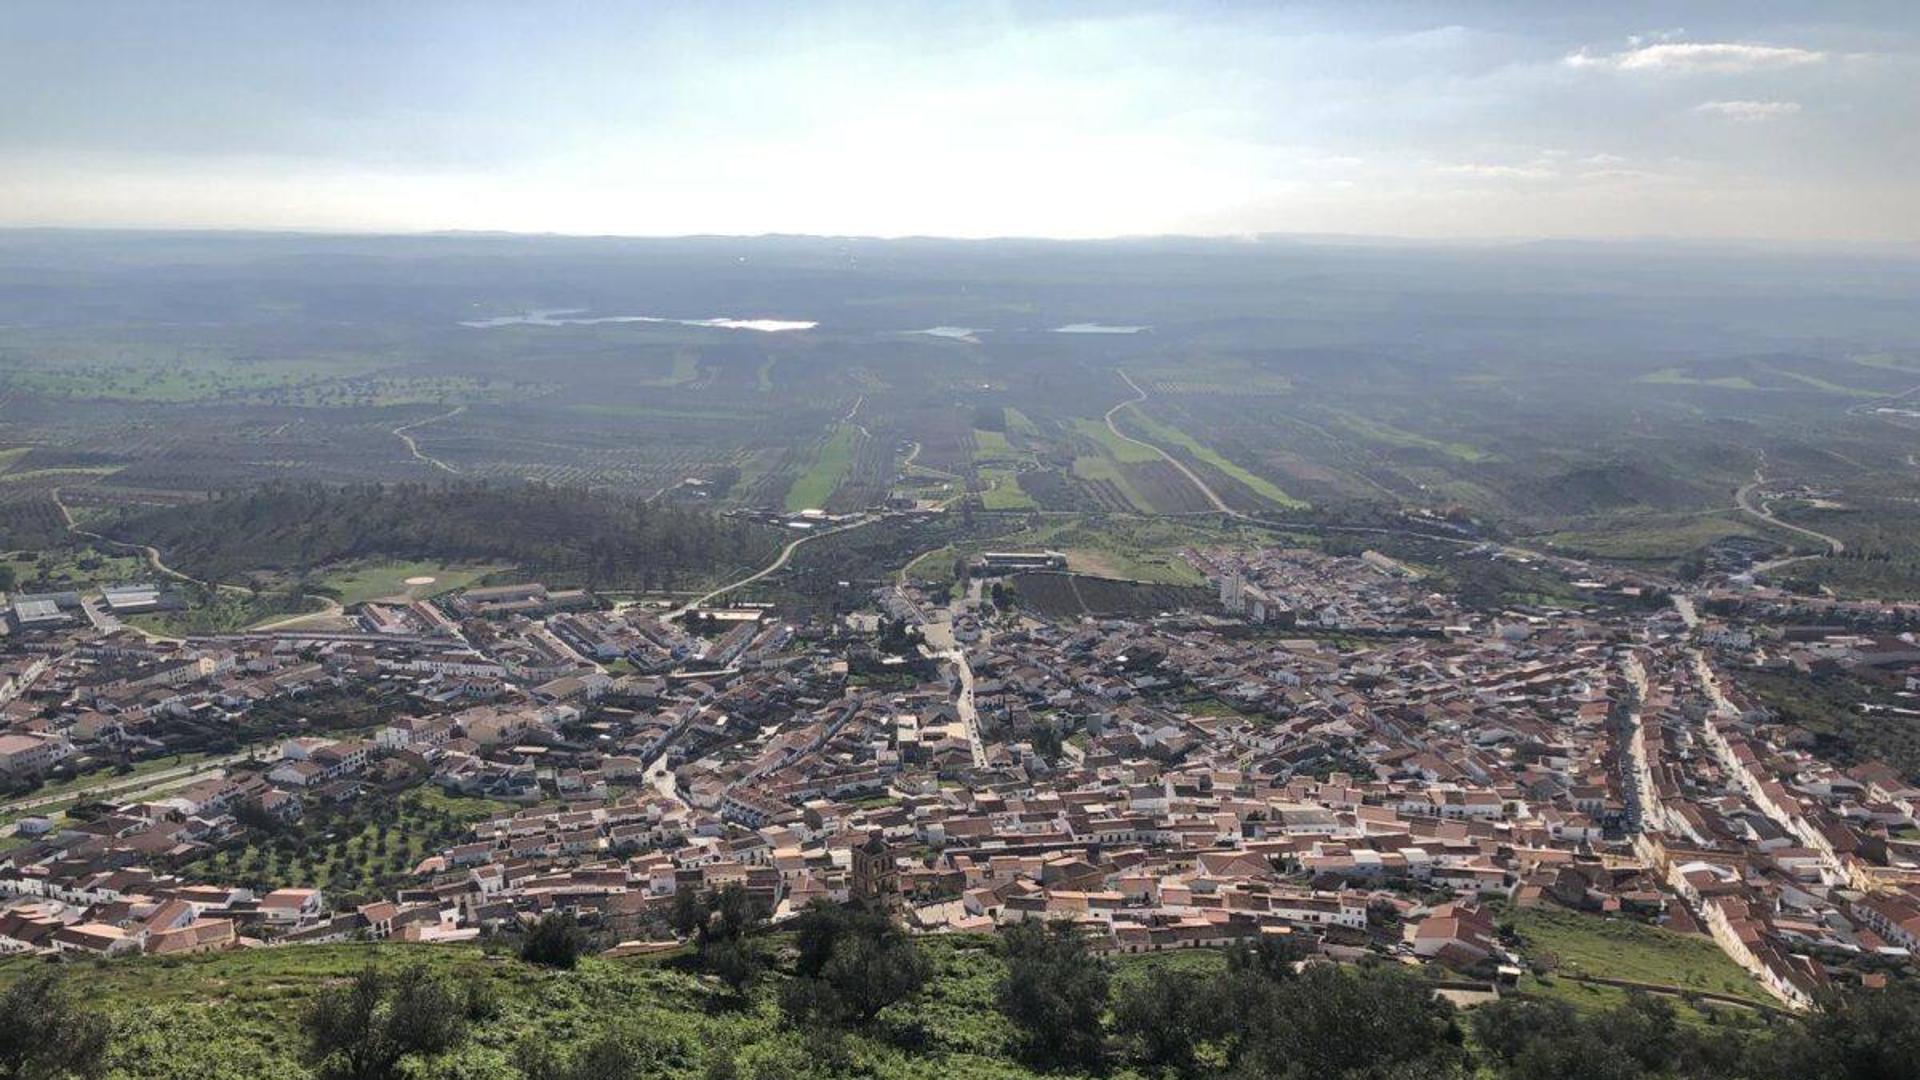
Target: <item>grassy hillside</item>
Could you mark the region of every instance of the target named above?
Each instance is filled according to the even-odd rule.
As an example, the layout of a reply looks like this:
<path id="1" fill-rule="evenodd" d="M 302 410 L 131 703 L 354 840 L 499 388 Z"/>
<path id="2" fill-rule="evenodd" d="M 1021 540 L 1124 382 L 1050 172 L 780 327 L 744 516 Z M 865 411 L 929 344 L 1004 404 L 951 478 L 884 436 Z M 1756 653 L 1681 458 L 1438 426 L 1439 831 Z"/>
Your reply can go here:
<path id="1" fill-rule="evenodd" d="M 86 998 L 110 1011 L 117 1030 L 109 1077 L 229 1080 L 310 1075 L 300 1061 L 299 1018 L 321 986 L 351 976 L 370 961 L 388 969 L 419 962 L 466 985 L 483 980 L 498 1000 L 497 1016 L 475 1026 L 475 1039 L 425 1071 L 428 1076 L 518 1080 L 510 1061 L 518 1043 L 536 1034 L 568 1047 L 620 1028 L 656 1051 L 660 1076 L 700 1076 L 720 1058 L 732 1059 L 742 1076 L 856 1075 L 910 1078 L 995 1078 L 1033 1075 L 1007 1056 L 1008 1028 L 993 1006 L 993 985 L 1001 967 L 987 940 L 951 937 L 923 942 L 937 973 L 920 1002 L 883 1012 L 872 1035 L 850 1035 L 829 1051 L 781 1024 L 776 978 L 760 988 L 745 1008 L 736 1007 L 715 979 L 681 971 L 674 959 L 585 960 L 575 972 L 553 972 L 475 948 L 392 944 L 295 947 L 172 959 L 82 963 L 71 974 Z M 0 981 L 10 982 L 37 961 L 21 958 L 0 962 Z M 1218 964 L 1212 954 L 1176 958 L 1181 963 Z"/>

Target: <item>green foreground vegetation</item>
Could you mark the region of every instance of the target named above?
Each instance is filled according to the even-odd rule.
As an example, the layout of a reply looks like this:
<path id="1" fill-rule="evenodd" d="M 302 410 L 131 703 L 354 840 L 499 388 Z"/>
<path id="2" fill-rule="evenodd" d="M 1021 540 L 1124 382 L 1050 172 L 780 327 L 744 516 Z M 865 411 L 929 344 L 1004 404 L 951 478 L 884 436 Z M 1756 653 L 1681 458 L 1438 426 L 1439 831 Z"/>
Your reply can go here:
<path id="1" fill-rule="evenodd" d="M 843 909 L 813 908 L 786 932 L 762 934 L 740 890 L 676 899 L 672 919 L 695 943 L 638 959 L 584 956 L 588 938 L 567 916 L 546 916 L 512 942 L 496 939 L 484 947 L 386 943 L 303 946 L 63 965 L 21 956 L 0 963 L 0 1075 L 19 1077 L 198 1078 L 313 1077 L 317 1080 L 630 1080 L 642 1077 L 752 1078 L 1011 1078 L 1031 1075 L 1302 1080 L 1656 1080 L 1840 1080 L 1909 1077 L 1920 1056 L 1920 992 L 1905 982 L 1887 991 L 1839 996 L 1805 1019 L 1731 1012 L 1684 1024 L 1669 1000 L 1636 994 L 1588 1011 L 1548 997 L 1516 996 L 1460 1013 L 1422 978 L 1394 966 L 1297 965 L 1284 943 L 1101 959 L 1070 928 L 1020 923 L 996 939 L 967 936 L 910 939 L 881 917 Z"/>

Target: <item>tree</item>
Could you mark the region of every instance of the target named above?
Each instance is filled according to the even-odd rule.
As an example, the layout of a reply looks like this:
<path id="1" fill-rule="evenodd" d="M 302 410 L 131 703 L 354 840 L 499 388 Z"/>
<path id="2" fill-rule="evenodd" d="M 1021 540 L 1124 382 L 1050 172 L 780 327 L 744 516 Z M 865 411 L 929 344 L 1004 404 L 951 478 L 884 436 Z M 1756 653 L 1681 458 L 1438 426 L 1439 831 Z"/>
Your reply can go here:
<path id="1" fill-rule="evenodd" d="M 424 965 L 415 964 L 390 976 L 369 965 L 350 982 L 322 992 L 308 1011 L 303 1026 L 307 1041 L 305 1057 L 321 1080 L 390 1080 L 402 1074 L 402 1064 L 409 1056 L 430 1057 L 460 1046 L 467 1036 L 467 1003 L 447 980 L 431 975 Z"/>
<path id="2" fill-rule="evenodd" d="M 1880 990 L 1857 989 L 1829 997 L 1806 1022 L 1803 1046 L 1795 1049 L 1796 1073 L 1812 1080 L 1890 1080 L 1920 1076 L 1920 987 L 1908 981 Z"/>
<path id="3" fill-rule="evenodd" d="M 750 932 L 767 918 L 767 913 L 740 884 L 734 883 L 714 892 L 696 892 L 689 890 L 677 894 L 672 919 L 675 930 L 694 937 L 697 957 L 702 969 L 717 976 L 737 994 L 743 995 L 765 969 L 765 958 L 758 944 L 749 937 Z"/>
<path id="4" fill-rule="evenodd" d="M 1466 1062 L 1451 1005 L 1434 997 L 1429 985 L 1390 969 L 1347 970 L 1330 964 L 1317 964 L 1282 982 L 1268 982 L 1272 990 L 1261 1003 L 1263 1013 L 1241 1017 L 1239 1066 L 1242 1075 L 1304 1080 L 1322 1077 L 1341 1077 L 1356 1080 L 1414 1075 L 1435 1078 L 1463 1075 Z"/>
<path id="5" fill-rule="evenodd" d="M 522 943 L 519 952 L 520 958 L 527 963 L 571 971 L 576 965 L 579 954 L 586 948 L 585 936 L 573 916 L 555 910 L 543 916 L 532 925 Z"/>
<path id="6" fill-rule="evenodd" d="M 1091 954 L 1083 934 L 1073 925 L 1023 921 L 1008 928 L 1000 938 L 1007 969 L 997 988 L 998 1007 L 1018 1031 L 1019 1051 L 1029 1062 L 1044 1068 L 1097 1069 L 1102 1056 L 1101 1018 L 1109 999 L 1109 978 L 1106 966 Z"/>
<path id="7" fill-rule="evenodd" d="M 103 1072 L 111 1031 L 105 1018 L 82 1005 L 69 990 L 59 971 L 42 968 L 28 972 L 0 995 L 0 1077 L 4 1080 L 54 1080 L 61 1077 L 93 1077 Z"/>
<path id="8" fill-rule="evenodd" d="M 915 943 L 883 913 L 839 907 L 822 902 L 812 905 L 796 923 L 796 943 L 799 949 L 795 978 L 782 992 L 782 1007 L 797 1022 L 824 1025 L 870 1023 L 884 1008 L 915 996 L 928 978 L 928 964 Z"/>
<path id="9" fill-rule="evenodd" d="M 1126 1042 L 1131 1056 L 1141 1064 L 1185 1074 L 1194 1070 L 1196 1048 L 1207 1027 L 1207 997 L 1202 979 L 1190 973 L 1154 969 L 1145 979 L 1123 985 L 1113 1006 L 1116 1031 Z"/>

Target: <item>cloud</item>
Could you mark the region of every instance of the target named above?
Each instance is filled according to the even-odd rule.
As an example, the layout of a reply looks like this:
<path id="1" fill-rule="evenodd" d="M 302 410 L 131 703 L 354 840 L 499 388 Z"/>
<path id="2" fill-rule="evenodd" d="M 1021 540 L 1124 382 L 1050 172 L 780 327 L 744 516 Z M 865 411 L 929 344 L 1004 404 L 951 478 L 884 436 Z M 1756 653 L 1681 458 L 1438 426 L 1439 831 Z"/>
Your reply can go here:
<path id="1" fill-rule="evenodd" d="M 1802 111 L 1800 103 L 1788 101 L 1723 100 L 1705 102 L 1695 107 L 1695 112 L 1742 122 L 1763 122 L 1794 115 Z"/>
<path id="2" fill-rule="evenodd" d="M 1554 179 L 1559 175 L 1558 170 L 1538 164 L 1516 165 L 1488 163 L 1461 163 L 1439 166 L 1437 171 L 1452 175 L 1491 179 L 1520 180 L 1536 181 Z"/>
<path id="3" fill-rule="evenodd" d="M 1654 72 L 1731 74 L 1798 67 L 1821 63 L 1828 59 L 1828 53 L 1796 47 L 1724 42 L 1658 42 L 1610 54 L 1593 54 L 1583 49 L 1565 57 L 1564 62 L 1571 67 L 1636 72 Z"/>

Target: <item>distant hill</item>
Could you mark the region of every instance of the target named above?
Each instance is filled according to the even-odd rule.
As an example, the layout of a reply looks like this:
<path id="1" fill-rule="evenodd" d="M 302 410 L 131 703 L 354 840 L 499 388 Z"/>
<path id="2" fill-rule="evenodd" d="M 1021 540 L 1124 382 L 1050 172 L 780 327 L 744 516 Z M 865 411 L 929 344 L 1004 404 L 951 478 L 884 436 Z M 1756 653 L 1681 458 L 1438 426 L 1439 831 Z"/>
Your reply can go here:
<path id="1" fill-rule="evenodd" d="M 311 485 L 269 487 L 181 506 L 127 512 L 102 527 L 116 539 L 155 545 L 176 568 L 207 579 L 235 580 L 257 570 L 300 572 L 341 560 L 371 556 L 508 562 L 551 583 L 614 588 L 690 587 L 770 560 L 779 546 L 776 532 L 701 511 L 652 505 L 636 497 L 538 485 L 365 485 L 338 487 Z"/>

